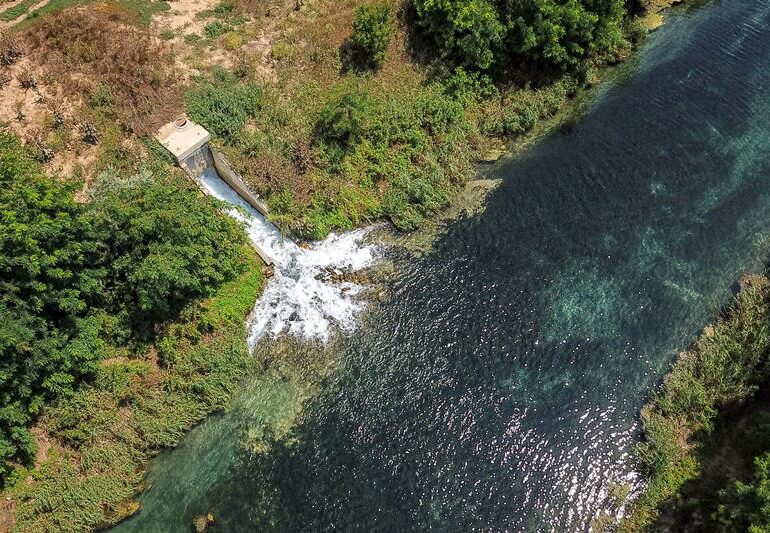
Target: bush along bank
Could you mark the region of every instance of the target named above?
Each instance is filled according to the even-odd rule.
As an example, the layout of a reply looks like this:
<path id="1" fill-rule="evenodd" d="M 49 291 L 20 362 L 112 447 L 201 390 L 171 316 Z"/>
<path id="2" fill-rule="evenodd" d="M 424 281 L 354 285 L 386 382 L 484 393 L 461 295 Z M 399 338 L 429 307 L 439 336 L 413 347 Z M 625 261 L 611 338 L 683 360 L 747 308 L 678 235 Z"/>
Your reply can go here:
<path id="1" fill-rule="evenodd" d="M 346 230 L 385 217 L 399 230 L 412 231 L 448 204 L 474 173 L 473 163 L 485 158 L 489 147 L 527 132 L 540 120 L 553 116 L 579 90 L 595 78 L 596 68 L 625 59 L 647 32 L 638 21 L 635 10 L 623 0 L 569 3 L 533 1 L 511 3 L 489 0 L 446 3 L 390 0 L 374 2 L 320 0 L 275 23 L 270 63 L 274 80 L 265 80 L 264 65 L 254 66 L 245 50 L 229 72 L 215 66 L 204 73 L 186 95 L 187 109 L 192 118 L 210 129 L 223 152 L 254 189 L 269 203 L 274 223 L 297 238 L 320 239 L 333 230 Z M 234 2 L 229 12 L 257 16 L 246 2 Z M 201 58 L 210 42 L 201 42 Z M 249 34 L 249 24 L 237 30 Z"/>
<path id="2" fill-rule="evenodd" d="M 0 482 L 4 487 L 0 529 L 22 531 L 85 531 L 109 525 L 134 510 L 131 499 L 141 485 L 143 465 L 160 449 L 176 444 L 186 430 L 212 412 L 225 407 L 252 361 L 246 346 L 245 318 L 261 290 L 262 274 L 241 226 L 224 213 L 220 203 L 199 193 L 187 180 L 168 172 L 168 167 L 148 154 L 135 175 L 106 172 L 92 185 L 88 202 L 75 203 L 73 193 L 77 186 L 46 176 L 17 138 L 0 132 L 0 409 Z"/>
<path id="3" fill-rule="evenodd" d="M 770 475 L 770 390 L 767 385 L 770 369 L 770 281 L 764 276 L 755 275 L 742 278 L 740 291 L 729 308 L 715 324 L 707 327 L 692 347 L 681 354 L 659 389 L 641 411 L 645 439 L 636 452 L 648 480 L 644 492 L 631 505 L 628 515 L 620 524 L 620 531 L 654 531 L 666 527 L 699 530 L 770 532 L 770 494 L 768 482 Z"/>

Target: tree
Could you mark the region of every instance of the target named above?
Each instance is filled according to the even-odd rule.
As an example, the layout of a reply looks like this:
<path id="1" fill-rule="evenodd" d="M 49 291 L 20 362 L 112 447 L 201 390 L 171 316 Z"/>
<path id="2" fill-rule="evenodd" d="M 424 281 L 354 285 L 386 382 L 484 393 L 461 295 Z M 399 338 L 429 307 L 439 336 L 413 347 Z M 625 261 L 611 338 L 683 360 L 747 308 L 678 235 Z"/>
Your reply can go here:
<path id="1" fill-rule="evenodd" d="M 737 481 L 728 489 L 720 493 L 724 503 L 720 505 L 715 517 L 732 531 L 748 531 L 752 533 L 770 533 L 770 452 L 769 452 L 754 459 L 755 472 L 754 479 L 748 483 Z"/>
<path id="2" fill-rule="evenodd" d="M 504 68 L 519 59 L 545 69 L 567 70 L 577 68 L 580 63 L 593 55 L 615 51 L 623 41 L 621 26 L 625 10 L 625 0 L 415 0 L 417 22 L 436 43 L 443 57 L 461 66 L 487 71 L 493 67 Z"/>
<path id="3" fill-rule="evenodd" d="M 390 7 L 384 3 L 375 5 L 363 5 L 358 7 L 355 13 L 355 17 L 352 27 L 352 42 L 363 60 L 375 68 L 379 67 L 385 59 L 386 51 L 394 32 L 394 26 Z"/>
<path id="4" fill-rule="evenodd" d="M 415 6 L 419 23 L 436 41 L 443 56 L 454 60 L 464 66 L 469 66 L 484 70 L 490 68 L 501 55 L 501 48 L 506 31 L 495 6 L 490 0 L 415 0 Z"/>
<path id="5" fill-rule="evenodd" d="M 109 266 L 106 282 L 107 308 L 112 313 L 127 312 L 132 318 L 132 326 L 143 329 L 171 318 L 190 302 L 208 295 L 210 291 L 239 272 L 241 267 L 239 247 L 245 241 L 242 227 L 233 219 L 220 212 L 220 203 L 209 197 L 201 197 L 197 190 L 171 179 L 165 180 L 148 176 L 147 179 L 112 180 L 109 186 L 102 185 L 102 195 L 93 203 L 93 216 L 106 249 L 106 261 Z M 102 176 L 102 183 L 110 176 Z"/>
<path id="6" fill-rule="evenodd" d="M 170 320 L 184 306 L 203 297 L 221 283 L 232 278 L 242 268 L 240 250 L 246 236 L 238 223 L 222 212 L 218 201 L 201 196 L 195 188 L 173 179 L 146 175 L 124 179 L 106 176 L 96 185 L 97 197 L 90 205 L 74 202 L 74 187 L 46 177 L 14 136 L 0 132 L 0 484 L 4 483 L 16 464 L 28 464 L 34 459 L 35 443 L 29 428 L 46 404 L 70 393 L 80 382 L 91 377 L 107 354 L 115 332 L 125 335 L 152 333 L 154 325 Z"/>
<path id="7" fill-rule="evenodd" d="M 103 249 L 94 236 L 94 228 L 84 207 L 73 200 L 72 188 L 46 178 L 15 137 L 2 133 L 0 137 L 0 481 L 10 472 L 10 462 L 29 462 L 34 456 L 34 443 L 27 427 L 45 401 L 67 393 L 77 381 L 93 372 L 100 357 L 98 342 L 94 334 L 101 317 L 90 308 L 100 297 L 105 275 L 101 260 Z"/>

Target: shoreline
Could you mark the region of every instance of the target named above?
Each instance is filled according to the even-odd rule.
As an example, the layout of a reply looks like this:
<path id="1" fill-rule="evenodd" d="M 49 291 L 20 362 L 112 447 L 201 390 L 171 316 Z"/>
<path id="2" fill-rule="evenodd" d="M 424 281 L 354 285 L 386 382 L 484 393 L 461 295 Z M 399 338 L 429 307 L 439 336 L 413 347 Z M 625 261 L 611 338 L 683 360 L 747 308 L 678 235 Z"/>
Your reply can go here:
<path id="1" fill-rule="evenodd" d="M 405 241 L 413 241 L 406 246 L 417 253 L 428 253 L 431 243 L 420 242 L 429 239 L 432 243 L 447 223 L 460 217 L 476 214 L 484 209 L 486 196 L 499 184 L 499 180 L 492 180 L 481 177 L 475 170 L 472 174 L 478 178 L 467 181 L 457 193 L 447 208 L 434 213 L 425 226 L 403 236 Z M 570 96 L 553 115 L 539 119 L 531 129 L 524 134 L 507 137 L 504 151 L 500 151 L 498 144 L 496 149 L 499 153 L 495 161 L 515 157 L 535 143 L 544 135 L 580 114 L 583 103 L 580 95 L 589 93 L 594 89 L 590 88 L 578 90 L 578 96 Z M 145 455 L 137 472 L 132 473 L 142 477 L 143 484 L 150 459 L 161 450 L 172 449 L 187 433 L 190 427 L 194 427 L 217 410 L 226 409 L 237 393 L 237 389 L 224 404 L 220 403 L 216 408 L 197 418 L 177 439 L 174 444 L 165 444 L 160 448 L 152 450 L 151 455 Z M 111 503 L 114 514 L 107 517 L 109 521 L 101 523 L 100 527 L 116 523 L 138 511 L 136 499 L 143 489 L 141 485 L 134 485 L 140 490 L 127 499 Z M 635 48 L 630 54 L 617 65 L 605 65 L 600 70 L 599 83 L 616 68 L 632 60 L 636 52 Z M 56 457 L 52 456 L 49 460 L 61 462 L 65 456 Z M 490 138 L 494 145 L 500 138 Z M 50 471 L 42 474 L 43 480 Z M 53 481 L 54 474 L 48 481 Z M 477 162 L 480 166 L 485 163 Z M 32 470 L 39 471 L 39 467 Z M 675 1 L 668 4 L 679 3 Z"/>
<path id="2" fill-rule="evenodd" d="M 745 274 L 739 280 L 740 289 L 694 341 L 680 352 L 641 410 L 642 436 L 636 455 L 642 466 L 645 484 L 640 493 L 632 499 L 624 501 L 627 511 L 617 525 L 617 531 L 630 533 L 650 530 L 660 519 L 667 523 L 676 519 L 677 508 L 683 506 L 681 490 L 690 483 L 688 498 L 721 498 L 708 487 L 703 495 L 698 492 L 699 483 L 707 487 L 716 480 L 737 476 L 742 482 L 751 475 L 751 461 L 723 451 L 726 446 L 736 447 L 732 432 L 750 434 L 751 425 L 745 418 L 767 406 L 767 388 L 762 387 L 762 365 L 770 346 L 765 324 L 770 316 L 770 280 L 765 275 Z M 739 422 L 733 429 L 724 417 L 727 412 L 733 423 L 737 412 Z M 701 527 L 708 528 L 711 517 L 700 515 Z"/>

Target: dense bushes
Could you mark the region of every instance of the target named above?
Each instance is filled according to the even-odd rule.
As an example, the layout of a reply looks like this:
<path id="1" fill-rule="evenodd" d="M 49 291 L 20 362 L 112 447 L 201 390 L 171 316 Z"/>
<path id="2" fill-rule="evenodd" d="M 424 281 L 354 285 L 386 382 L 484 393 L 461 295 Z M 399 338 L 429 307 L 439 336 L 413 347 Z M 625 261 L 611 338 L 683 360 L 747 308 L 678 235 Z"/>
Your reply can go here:
<path id="1" fill-rule="evenodd" d="M 582 61 L 597 53 L 615 52 L 624 45 L 622 22 L 625 13 L 624 0 L 571 0 L 564 2 L 553 0 L 414 0 L 417 22 L 434 41 L 445 58 L 460 65 L 483 70 L 506 67 L 516 61 L 534 64 L 542 68 L 573 69 Z"/>
<path id="2" fill-rule="evenodd" d="M 469 162 L 470 149 L 466 142 L 470 129 L 461 105 L 443 94 L 439 87 L 430 87 L 405 94 L 383 97 L 364 92 L 361 87 L 345 85 L 332 94 L 318 114 L 316 132 L 330 167 L 345 174 L 352 182 L 365 188 L 383 191 L 379 199 L 381 211 L 400 229 L 408 230 L 419 226 L 425 217 L 446 205 L 452 191 L 458 184 Z"/>
<path id="3" fill-rule="evenodd" d="M 30 461 L 34 453 L 34 446 L 27 428 L 46 400 L 70 389 L 76 380 L 93 371 L 99 352 L 96 334 L 101 316 L 90 308 L 99 297 L 105 274 L 101 259 L 101 245 L 96 239 L 93 225 L 84 208 L 73 201 L 71 189 L 46 179 L 26 155 L 15 138 L 2 134 L 0 141 L 0 481 L 9 471 L 10 461 Z"/>
<path id="4" fill-rule="evenodd" d="M 221 73 L 212 83 L 206 82 L 192 90 L 186 95 L 187 110 L 192 119 L 204 126 L 210 131 L 228 141 L 233 142 L 246 125 L 247 120 L 255 118 L 260 109 L 262 102 L 262 91 L 258 86 L 252 83 L 242 83 L 225 73 Z"/>
<path id="5" fill-rule="evenodd" d="M 10 494 L 16 498 L 15 525 L 13 531 L 88 531 L 106 528 L 137 510 L 138 506 L 130 500 L 137 494 L 147 460 L 163 447 L 176 445 L 188 429 L 209 413 L 226 407 L 242 378 L 255 370 L 255 360 L 247 350 L 244 317 L 251 309 L 261 287 L 262 277 L 256 257 L 247 245 L 240 249 L 247 266 L 243 274 L 217 289 L 210 299 L 187 309 L 180 319 L 166 328 L 155 344 L 165 363 L 162 370 L 152 364 L 152 351 L 132 358 L 117 358 L 99 366 L 93 379 L 48 408 L 40 423 L 54 445 L 48 452 L 48 460 L 33 472 L 34 481 L 18 483 Z"/>
<path id="6" fill-rule="evenodd" d="M 79 380 L 91 375 L 105 356 L 106 342 L 152 332 L 152 325 L 169 320 L 188 303 L 205 295 L 241 270 L 239 250 L 244 235 L 235 222 L 219 212 L 215 201 L 198 197 L 197 192 L 169 179 L 113 179 L 111 184 L 100 183 L 98 199 L 87 205 L 75 203 L 72 189 L 42 175 L 16 139 L 3 132 L 0 137 L 0 326 L 0 483 L 7 476 L 13 463 L 28 463 L 33 457 L 35 447 L 28 428 L 47 401 L 70 393 Z"/>
<path id="7" fill-rule="evenodd" d="M 509 91 L 502 95 L 489 100 L 479 125 L 482 132 L 489 135 L 502 136 L 516 136 L 528 131 L 541 120 L 555 115 L 573 94 L 577 92 L 580 86 L 573 78 L 566 76 L 556 82 L 536 90 L 526 89 Z"/>
<path id="8" fill-rule="evenodd" d="M 724 526 L 733 531 L 748 531 L 752 533 L 762 533 L 770 531 L 770 451 L 754 459 L 755 470 L 753 479 L 747 483 L 736 481 L 721 496 L 725 502 L 717 509 L 716 519 Z"/>
<path id="9" fill-rule="evenodd" d="M 762 276 L 753 276 L 743 280 L 742 289 L 725 318 L 712 327 L 708 327 L 703 335 L 691 349 L 681 355 L 665 380 L 662 390 L 656 394 L 642 412 L 645 440 L 639 447 L 638 455 L 649 479 L 645 492 L 634 504 L 631 512 L 624 522 L 624 530 L 637 531 L 651 525 L 657 516 L 659 506 L 677 495 L 684 483 L 695 480 L 700 474 L 702 454 L 714 433 L 716 420 L 719 414 L 729 408 L 733 410 L 750 400 L 767 377 L 770 348 L 770 280 Z"/>
<path id="10" fill-rule="evenodd" d="M 100 197 L 93 202 L 91 209 L 95 225 L 101 229 L 105 264 L 109 266 L 105 281 L 108 308 L 114 313 L 125 313 L 133 318 L 133 327 L 153 324 L 176 314 L 189 302 L 207 296 L 210 289 L 233 277 L 241 267 L 238 246 L 243 240 L 242 229 L 233 219 L 217 214 L 218 204 L 209 197 L 201 197 L 196 190 L 173 182 L 156 182 L 149 176 L 144 179 L 122 180 L 110 175 L 102 175 L 101 182 L 110 181 L 109 185 L 101 185 Z"/>
<path id="11" fill-rule="evenodd" d="M 378 67 L 384 61 L 387 48 L 394 32 L 394 26 L 390 7 L 386 4 L 378 4 L 373 6 L 367 5 L 358 6 L 352 28 L 352 43 L 364 61 L 374 67 Z"/>

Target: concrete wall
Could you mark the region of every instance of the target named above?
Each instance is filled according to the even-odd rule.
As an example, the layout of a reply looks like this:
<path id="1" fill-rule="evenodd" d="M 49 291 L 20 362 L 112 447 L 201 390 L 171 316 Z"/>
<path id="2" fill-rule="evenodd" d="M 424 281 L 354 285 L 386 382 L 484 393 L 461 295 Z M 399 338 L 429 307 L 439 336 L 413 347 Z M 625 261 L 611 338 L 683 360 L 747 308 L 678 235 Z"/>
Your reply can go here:
<path id="1" fill-rule="evenodd" d="M 195 179 L 200 177 L 206 169 L 214 165 L 214 158 L 208 144 L 206 144 L 183 160 L 178 161 L 180 166 L 188 175 Z"/>
<path id="2" fill-rule="evenodd" d="M 259 200 L 258 195 L 252 192 L 245 183 L 240 175 L 234 171 L 224 156 L 215 150 L 210 150 L 213 158 L 213 165 L 220 177 L 244 199 L 253 207 L 265 217 L 269 214 L 266 204 Z"/>

